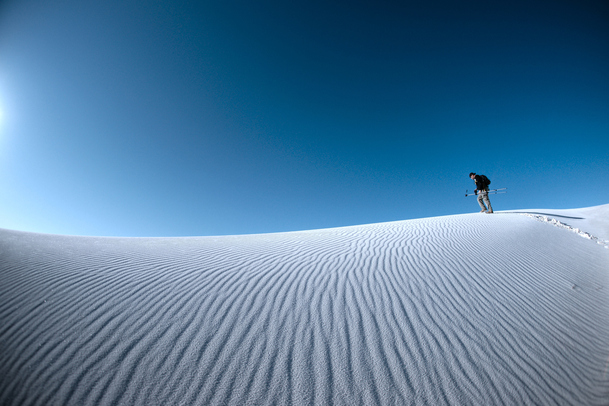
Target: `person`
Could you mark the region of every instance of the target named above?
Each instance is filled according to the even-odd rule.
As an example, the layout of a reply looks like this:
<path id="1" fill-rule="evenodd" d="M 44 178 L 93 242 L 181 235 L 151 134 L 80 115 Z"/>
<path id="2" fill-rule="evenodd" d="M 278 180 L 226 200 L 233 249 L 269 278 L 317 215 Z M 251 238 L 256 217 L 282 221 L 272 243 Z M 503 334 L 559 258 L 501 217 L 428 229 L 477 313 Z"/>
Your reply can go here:
<path id="1" fill-rule="evenodd" d="M 479 204 L 481 208 L 480 212 L 493 213 L 493 211 L 488 195 L 489 189 L 487 184 L 482 180 L 481 176 L 476 174 L 472 172 L 468 176 L 475 182 L 476 186 L 475 194 L 478 196 L 477 199 Z"/>

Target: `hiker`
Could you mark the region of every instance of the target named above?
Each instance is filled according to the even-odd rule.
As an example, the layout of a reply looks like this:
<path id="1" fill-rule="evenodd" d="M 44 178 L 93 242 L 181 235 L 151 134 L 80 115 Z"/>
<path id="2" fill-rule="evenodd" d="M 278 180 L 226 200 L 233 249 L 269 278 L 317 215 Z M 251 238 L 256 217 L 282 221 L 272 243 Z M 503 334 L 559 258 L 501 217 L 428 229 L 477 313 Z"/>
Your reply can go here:
<path id="1" fill-rule="evenodd" d="M 481 208 L 480 212 L 493 213 L 493 211 L 488 195 L 489 190 L 488 185 L 491 183 L 485 175 L 478 175 L 472 172 L 468 175 L 475 182 L 476 186 L 475 194 L 478 196 L 477 199 L 479 204 Z"/>

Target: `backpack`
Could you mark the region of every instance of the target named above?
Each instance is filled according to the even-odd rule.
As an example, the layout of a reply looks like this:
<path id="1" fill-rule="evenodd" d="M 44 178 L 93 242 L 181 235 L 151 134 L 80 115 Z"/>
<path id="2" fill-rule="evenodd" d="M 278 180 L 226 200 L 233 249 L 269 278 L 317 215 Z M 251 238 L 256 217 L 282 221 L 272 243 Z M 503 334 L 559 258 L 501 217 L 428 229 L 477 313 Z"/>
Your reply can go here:
<path id="1" fill-rule="evenodd" d="M 491 183 L 491 181 L 484 175 L 479 175 L 480 178 L 482 182 L 482 186 L 484 187 L 488 187 Z"/>

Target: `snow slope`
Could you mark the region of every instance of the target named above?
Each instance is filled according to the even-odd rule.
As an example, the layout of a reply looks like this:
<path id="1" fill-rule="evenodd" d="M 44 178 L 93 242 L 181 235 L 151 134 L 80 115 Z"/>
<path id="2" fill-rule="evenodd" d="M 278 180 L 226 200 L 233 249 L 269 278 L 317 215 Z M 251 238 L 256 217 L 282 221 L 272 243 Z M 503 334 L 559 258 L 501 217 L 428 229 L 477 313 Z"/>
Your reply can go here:
<path id="1" fill-rule="evenodd" d="M 512 211 L 513 212 L 525 213 L 535 215 L 542 215 L 556 220 L 571 227 L 580 229 L 602 240 L 609 241 L 609 204 L 579 209 L 553 210 L 545 210 L 541 209 Z"/>
<path id="2" fill-rule="evenodd" d="M 451 216 L 312 231 L 260 235 L 188 238 L 107 238 L 59 236 L 0 230 L 0 405 L 374 405 L 443 404 L 462 405 L 609 405 L 609 249 L 574 233 L 513 212 Z M 592 218 L 609 206 L 569 211 L 571 217 Z"/>

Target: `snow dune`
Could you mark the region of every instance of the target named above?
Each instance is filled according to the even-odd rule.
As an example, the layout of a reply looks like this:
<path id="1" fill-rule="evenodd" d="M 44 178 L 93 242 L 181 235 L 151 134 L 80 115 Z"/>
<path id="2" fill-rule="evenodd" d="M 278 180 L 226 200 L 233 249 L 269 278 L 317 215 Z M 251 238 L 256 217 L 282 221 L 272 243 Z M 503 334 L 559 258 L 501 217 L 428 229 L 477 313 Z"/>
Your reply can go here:
<path id="1" fill-rule="evenodd" d="M 579 235 L 516 213 L 460 215 L 331 229 L 261 235 L 184 238 L 108 238 L 59 236 L 0 230 L 0 405 L 329 405 L 609 405 L 609 249 Z M 609 210 L 607 205 L 568 212 L 581 220 Z M 602 222 L 590 222 L 604 230 Z"/>

